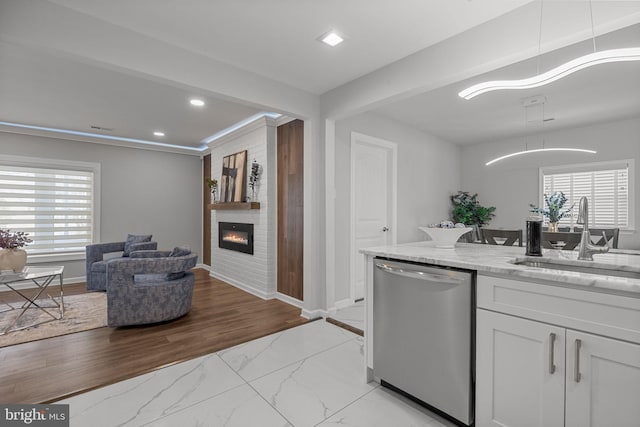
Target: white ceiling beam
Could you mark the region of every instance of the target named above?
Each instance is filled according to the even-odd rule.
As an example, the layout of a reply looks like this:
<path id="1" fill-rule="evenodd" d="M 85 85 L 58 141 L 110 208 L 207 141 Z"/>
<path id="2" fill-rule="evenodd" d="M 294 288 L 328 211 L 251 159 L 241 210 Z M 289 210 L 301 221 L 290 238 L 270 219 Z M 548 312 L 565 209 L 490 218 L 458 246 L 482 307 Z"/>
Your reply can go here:
<path id="1" fill-rule="evenodd" d="M 330 119 L 338 120 L 423 93 L 537 56 L 539 47 L 540 21 L 539 2 L 533 2 L 499 17 L 393 63 L 323 94 L 321 98 L 322 115 Z M 542 51 L 547 52 L 591 38 L 591 24 L 585 14 L 585 19 L 575 19 L 575 9 L 557 7 L 552 19 L 564 23 L 553 28 L 544 27 L 542 38 Z M 596 35 L 616 30 L 640 22 L 640 1 L 628 2 L 599 2 L 595 11 L 601 15 L 594 16 Z M 543 17 L 555 11 L 543 13 Z"/>

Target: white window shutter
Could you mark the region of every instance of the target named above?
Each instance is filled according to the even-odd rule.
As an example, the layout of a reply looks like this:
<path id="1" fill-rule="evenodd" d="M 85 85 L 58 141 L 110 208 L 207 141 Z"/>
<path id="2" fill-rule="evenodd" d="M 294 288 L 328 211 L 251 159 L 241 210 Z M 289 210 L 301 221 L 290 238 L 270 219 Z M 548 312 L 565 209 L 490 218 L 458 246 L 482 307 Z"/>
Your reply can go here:
<path id="1" fill-rule="evenodd" d="M 574 225 L 577 218 L 577 209 L 580 198 L 586 196 L 589 201 L 589 227 L 616 227 L 624 229 L 629 227 L 629 177 L 628 166 L 616 168 L 606 169 L 595 167 L 591 170 L 586 170 L 583 166 L 577 172 L 556 171 L 543 171 L 543 178 L 544 194 L 550 194 L 557 192 L 563 192 L 568 199 L 568 207 L 575 204 L 572 218 L 565 218 L 560 221 L 560 225 Z"/>

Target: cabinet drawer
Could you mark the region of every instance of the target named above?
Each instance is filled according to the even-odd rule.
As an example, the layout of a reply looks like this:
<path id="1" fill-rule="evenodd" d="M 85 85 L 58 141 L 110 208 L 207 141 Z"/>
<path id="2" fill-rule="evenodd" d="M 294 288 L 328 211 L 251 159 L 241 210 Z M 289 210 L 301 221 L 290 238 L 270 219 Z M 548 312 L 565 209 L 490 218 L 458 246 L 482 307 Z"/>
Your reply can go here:
<path id="1" fill-rule="evenodd" d="M 570 328 L 638 343 L 640 343 L 640 298 L 635 298 L 564 287 L 546 283 L 529 282 L 499 277 L 479 275 L 477 279 L 477 303 L 478 307 Z"/>

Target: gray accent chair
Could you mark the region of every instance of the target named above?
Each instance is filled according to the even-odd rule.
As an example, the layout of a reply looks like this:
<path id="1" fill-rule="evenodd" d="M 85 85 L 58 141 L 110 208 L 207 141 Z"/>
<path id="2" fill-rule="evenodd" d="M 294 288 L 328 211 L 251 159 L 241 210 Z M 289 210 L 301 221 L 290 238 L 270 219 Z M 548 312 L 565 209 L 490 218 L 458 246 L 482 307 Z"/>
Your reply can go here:
<path id="1" fill-rule="evenodd" d="M 181 256 L 169 256 L 169 251 L 134 251 L 129 258 L 110 259 L 106 264 L 107 318 L 109 327 L 150 324 L 175 319 L 188 313 L 191 308 L 194 283 L 194 275 L 190 270 L 196 265 L 198 256 L 193 253 Z"/>
<path id="2" fill-rule="evenodd" d="M 105 259 L 105 255 L 120 252 L 124 252 L 126 242 L 101 243 L 93 244 L 86 246 L 86 286 L 87 290 L 106 291 L 106 267 L 107 263 L 114 259 L 118 258 Z M 146 250 L 157 250 L 157 242 L 148 242 L 130 243 L 131 251 Z"/>

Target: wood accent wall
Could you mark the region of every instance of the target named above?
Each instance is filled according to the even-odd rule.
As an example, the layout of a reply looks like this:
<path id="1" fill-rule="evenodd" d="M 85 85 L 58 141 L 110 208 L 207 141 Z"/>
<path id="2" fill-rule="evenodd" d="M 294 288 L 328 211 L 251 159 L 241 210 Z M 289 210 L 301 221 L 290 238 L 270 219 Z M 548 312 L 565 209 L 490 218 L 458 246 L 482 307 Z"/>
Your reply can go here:
<path id="1" fill-rule="evenodd" d="M 278 244 L 277 265 L 277 291 L 303 301 L 303 185 L 303 166 L 304 122 L 300 120 L 295 120 L 277 127 L 277 192 L 278 196 L 277 205 Z"/>
<path id="2" fill-rule="evenodd" d="M 212 202 L 210 188 L 206 185 L 205 178 L 211 176 L 211 153 L 203 157 L 203 235 L 202 254 L 201 258 L 204 264 L 211 266 L 211 215 L 212 217 L 210 206 Z"/>

